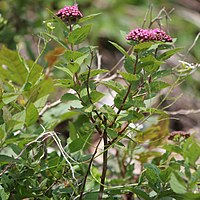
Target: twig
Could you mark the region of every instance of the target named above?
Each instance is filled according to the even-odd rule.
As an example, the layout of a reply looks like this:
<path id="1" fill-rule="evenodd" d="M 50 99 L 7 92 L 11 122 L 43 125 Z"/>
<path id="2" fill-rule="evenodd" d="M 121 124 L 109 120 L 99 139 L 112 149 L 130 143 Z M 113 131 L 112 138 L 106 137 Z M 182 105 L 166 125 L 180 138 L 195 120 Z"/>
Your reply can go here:
<path id="1" fill-rule="evenodd" d="M 46 104 L 43 109 L 39 112 L 39 116 L 42 116 L 47 110 L 60 104 L 61 102 L 60 98 L 59 100 L 56 101 L 50 104 Z"/>
<path id="2" fill-rule="evenodd" d="M 172 111 L 164 111 L 168 114 L 173 115 L 183 115 L 196 114 L 200 113 L 200 109 L 194 110 L 195 109 L 188 110 L 180 109 L 182 110 Z"/>
<path id="3" fill-rule="evenodd" d="M 200 32 L 199 32 L 196 37 L 193 43 L 188 50 L 187 53 L 188 54 L 196 44 L 200 36 Z"/>
<path id="4" fill-rule="evenodd" d="M 88 168 L 85 176 L 84 179 L 82 186 L 82 189 L 80 193 L 80 198 L 78 199 L 82 200 L 83 196 L 86 183 L 87 179 L 88 176 L 92 165 L 94 159 L 96 154 L 97 154 L 98 148 L 101 142 L 102 138 L 103 137 L 101 137 L 96 147 L 91 159 L 90 160 Z"/>
<path id="5" fill-rule="evenodd" d="M 162 17 L 166 17 L 168 20 L 172 20 L 171 19 L 169 15 L 174 11 L 174 8 L 172 8 L 167 14 L 167 10 L 166 12 L 165 8 L 162 8 L 158 14 L 155 18 L 151 20 L 149 25 L 148 28 L 151 28 L 152 24 L 153 25 L 156 21 L 161 28 L 161 26 L 160 21 L 164 18 Z M 164 13 L 164 16 L 162 16 L 162 13 Z"/>
<path id="6" fill-rule="evenodd" d="M 104 188 L 105 181 L 107 169 L 108 165 L 107 167 L 108 157 L 108 149 L 109 145 L 108 144 L 107 132 L 105 129 L 103 135 L 104 145 L 103 160 L 103 167 L 101 177 L 101 181 L 100 188 L 98 196 L 98 200 L 102 200 L 103 196 Z"/>
<path id="7" fill-rule="evenodd" d="M 145 24 L 147 20 L 147 15 L 148 17 L 149 13 L 152 9 L 152 5 L 153 4 L 149 3 L 148 8 L 145 15 L 142 26 L 140 27 L 143 28 L 144 28 Z"/>

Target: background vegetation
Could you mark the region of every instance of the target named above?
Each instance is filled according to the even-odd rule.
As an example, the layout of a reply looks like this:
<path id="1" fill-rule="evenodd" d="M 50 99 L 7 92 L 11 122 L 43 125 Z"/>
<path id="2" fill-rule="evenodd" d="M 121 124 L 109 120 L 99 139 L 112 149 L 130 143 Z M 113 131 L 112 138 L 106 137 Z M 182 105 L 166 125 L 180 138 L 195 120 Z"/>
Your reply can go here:
<path id="1" fill-rule="evenodd" d="M 116 43 L 128 50 L 129 46 L 124 39 L 123 33 L 142 26 L 146 27 L 155 17 L 158 22 L 160 16 L 163 29 L 176 39 L 176 46 L 183 47 L 179 54 L 175 54 L 172 58 L 168 53 L 163 60 L 167 60 L 162 69 L 167 71 L 153 75 L 153 79 L 161 78 L 172 85 L 172 91 L 164 90 L 149 102 L 155 109 L 155 115 L 151 115 L 143 124 L 140 120 L 144 117 L 135 113 L 132 130 L 135 134 L 133 138 L 128 135 L 115 142 L 116 134 L 120 133 L 119 127 L 109 131 L 109 138 L 114 144 L 109 146 L 109 161 L 104 199 L 111 199 L 199 199 L 199 180 L 200 174 L 198 160 L 200 154 L 198 141 L 200 129 L 199 112 L 200 105 L 199 96 L 200 85 L 198 65 L 189 63 L 199 63 L 200 57 L 199 47 L 200 43 L 198 39 L 200 23 L 200 3 L 194 0 L 148 1 L 131 0 L 119 1 L 115 0 L 101 1 L 84 0 L 77 2 L 84 16 L 94 13 L 101 13 L 92 19 L 93 26 L 86 41 L 80 45 L 80 52 L 73 54 L 69 53 L 62 58 L 63 49 L 58 44 L 60 40 L 64 41 L 67 33 L 63 32 L 63 26 L 50 23 L 52 18 L 51 10 L 54 14 L 67 3 L 72 5 L 75 1 L 25 0 L 1 0 L 0 5 L 0 41 L 1 45 L 0 56 L 0 99 L 0 155 L 0 167 L 1 171 L 0 194 L 0 199 L 21 199 L 25 198 L 36 199 L 79 199 L 81 191 L 86 199 L 97 199 L 101 176 L 102 157 L 98 156 L 93 161 L 95 145 L 100 145 L 97 133 L 91 139 L 86 133 L 91 136 L 97 126 L 104 130 L 104 120 L 97 114 L 95 109 L 85 106 L 81 111 L 81 104 L 76 97 L 65 92 L 74 87 L 73 83 L 65 80 L 67 76 L 64 67 L 65 61 L 68 65 L 75 56 L 79 65 L 85 64 L 89 66 L 89 59 L 93 60 L 94 66 L 98 67 L 99 61 L 104 69 L 111 70 L 110 76 L 115 76 L 117 71 L 112 69 L 125 53 Z M 185 73 L 169 74 L 168 70 L 176 66 L 180 66 L 179 60 L 188 62 L 184 67 Z M 113 110 L 106 107 L 101 110 L 101 115 L 113 120 Z M 120 92 L 119 85 L 106 85 L 117 92 L 119 96 L 115 103 L 119 105 L 120 97 L 125 94 Z M 167 85 L 152 85 L 152 91 L 157 93 Z M 102 94 L 93 92 L 92 101 L 98 102 Z M 96 90 L 95 83 L 88 81 L 86 85 L 92 89 Z M 93 57 L 94 46 L 98 46 L 97 57 Z M 106 97 L 103 102 L 110 103 L 109 89 Z M 136 107 L 143 107 L 143 100 L 138 100 Z M 81 184 L 86 173 L 87 181 L 82 189 Z M 90 111 L 96 120 L 96 124 L 91 122 Z M 84 69 L 80 73 L 83 81 L 85 76 Z M 125 81 L 130 82 L 130 77 L 124 76 Z M 159 23 L 154 23 L 152 27 L 158 27 Z M 51 32 L 54 25 L 57 32 Z M 76 74 L 77 70 L 73 68 L 71 72 Z M 100 71 L 92 76 L 100 74 L 105 71 Z M 104 145 L 103 155 L 107 151 Z M 72 43 L 76 40 L 71 37 Z M 108 40 L 116 42 L 111 44 Z M 94 45 L 89 48 L 87 44 Z M 89 168 L 90 163 L 95 163 Z M 86 25 L 86 33 L 89 26 Z M 172 56 L 176 50 L 171 52 Z M 147 113 L 152 112 L 145 109 Z M 151 50 L 146 52 L 151 54 Z M 76 107 L 76 111 L 71 106 Z"/>

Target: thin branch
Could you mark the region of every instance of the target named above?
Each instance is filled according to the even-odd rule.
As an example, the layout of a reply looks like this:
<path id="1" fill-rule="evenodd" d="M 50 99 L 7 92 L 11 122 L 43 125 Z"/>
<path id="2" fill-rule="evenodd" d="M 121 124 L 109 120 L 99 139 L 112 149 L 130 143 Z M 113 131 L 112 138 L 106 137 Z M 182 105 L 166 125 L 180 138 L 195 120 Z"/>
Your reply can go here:
<path id="1" fill-rule="evenodd" d="M 82 189 L 80 193 L 80 198 L 78 199 L 82 200 L 83 196 L 86 183 L 87 179 L 88 176 L 93 162 L 96 154 L 97 154 L 98 148 L 101 142 L 102 138 L 103 137 L 101 137 L 96 147 L 91 159 L 90 160 L 88 168 L 85 176 L 84 179 L 82 186 Z"/>
<path id="2" fill-rule="evenodd" d="M 196 44 L 200 36 L 200 32 L 199 32 L 196 37 L 193 43 L 188 50 L 187 53 L 188 54 Z"/>
<path id="3" fill-rule="evenodd" d="M 47 110 L 60 104 L 61 102 L 60 98 L 59 100 L 56 101 L 50 104 L 49 103 L 45 105 L 43 109 L 39 112 L 39 116 L 42 116 Z"/>
<path id="4" fill-rule="evenodd" d="M 167 114 L 172 115 L 184 115 L 195 114 L 199 114 L 200 113 L 200 109 L 194 110 L 195 109 L 188 110 L 180 109 L 182 110 L 172 111 L 165 111 Z"/>
<path id="5" fill-rule="evenodd" d="M 104 145 L 103 160 L 103 167 L 101 177 L 101 181 L 100 188 L 98 196 L 98 200 L 102 200 L 103 198 L 104 187 L 106 176 L 107 169 L 108 165 L 107 167 L 108 157 L 108 146 L 109 148 L 108 142 L 107 133 L 105 129 L 103 135 Z"/>

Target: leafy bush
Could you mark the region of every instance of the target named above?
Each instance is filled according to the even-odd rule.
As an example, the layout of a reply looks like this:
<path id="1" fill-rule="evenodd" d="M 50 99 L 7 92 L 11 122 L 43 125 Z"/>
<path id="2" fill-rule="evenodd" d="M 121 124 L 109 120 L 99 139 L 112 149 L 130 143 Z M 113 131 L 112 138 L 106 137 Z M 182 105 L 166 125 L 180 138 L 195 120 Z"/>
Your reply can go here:
<path id="1" fill-rule="evenodd" d="M 198 184 L 200 172 L 197 162 L 200 155 L 199 145 L 194 136 L 183 132 L 174 132 L 170 134 L 168 113 L 152 105 L 154 100 L 161 90 L 168 88 L 168 94 L 177 85 L 181 83 L 186 75 L 192 71 L 192 66 L 182 64 L 178 68 L 162 67 L 167 60 L 181 49 L 173 47 L 175 40 L 160 29 L 136 29 L 127 34 L 122 32 L 122 36 L 130 46 L 128 51 L 116 43 L 111 41 L 112 45 L 125 56 L 113 67 L 118 69 L 117 73 L 110 77 L 110 71 L 101 68 L 100 57 L 97 52 L 97 47 L 88 45 L 86 40 L 92 26 L 89 21 L 98 15 L 96 14 L 83 17 L 77 5 L 62 8 L 56 15 L 52 13 L 52 19 L 45 22 L 46 30 L 41 33 L 40 53 L 35 61 L 24 59 L 17 51 L 13 51 L 3 46 L 0 51 L 0 76 L 1 80 L 0 101 L 1 116 L 0 121 L 0 138 L 1 150 L 0 161 L 1 165 L 0 194 L 1 199 L 117 199 L 125 198 L 152 199 L 200 199 Z M 67 129 L 67 137 L 62 138 L 60 133 L 56 131 L 60 123 L 66 123 Z M 38 64 L 39 59 L 45 54 L 47 69 Z M 53 50 L 47 53 L 46 49 L 51 41 L 57 44 Z M 176 78 L 173 84 L 167 83 L 166 77 Z M 109 104 L 104 102 L 110 98 Z M 107 95 L 109 90 L 112 98 Z"/>

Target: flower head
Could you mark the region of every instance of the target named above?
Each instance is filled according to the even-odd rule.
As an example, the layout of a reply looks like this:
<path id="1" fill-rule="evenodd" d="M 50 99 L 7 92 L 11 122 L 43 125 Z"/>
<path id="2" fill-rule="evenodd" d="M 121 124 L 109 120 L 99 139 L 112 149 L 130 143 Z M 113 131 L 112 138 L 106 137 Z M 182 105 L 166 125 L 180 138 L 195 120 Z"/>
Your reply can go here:
<path id="1" fill-rule="evenodd" d="M 157 28 L 155 29 L 144 29 L 138 28 L 133 30 L 127 35 L 126 39 L 129 40 L 141 42 L 154 41 L 155 41 L 172 42 L 172 38 L 168 35 L 162 30 Z"/>
<path id="2" fill-rule="evenodd" d="M 56 14 L 56 16 L 60 17 L 63 20 L 67 21 L 72 20 L 77 20 L 75 19 L 83 17 L 82 13 L 79 11 L 78 6 L 79 5 L 75 4 L 72 6 L 66 6 L 58 11 Z"/>

